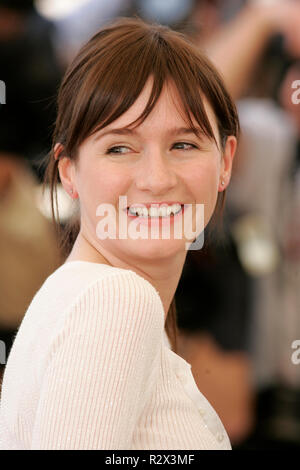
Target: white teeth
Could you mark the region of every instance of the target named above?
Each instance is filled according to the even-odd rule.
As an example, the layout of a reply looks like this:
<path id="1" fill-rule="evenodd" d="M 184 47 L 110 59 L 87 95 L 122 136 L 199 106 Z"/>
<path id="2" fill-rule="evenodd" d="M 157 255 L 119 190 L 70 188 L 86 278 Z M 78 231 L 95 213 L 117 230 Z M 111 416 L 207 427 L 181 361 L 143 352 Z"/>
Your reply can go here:
<path id="1" fill-rule="evenodd" d="M 156 207 L 151 207 L 148 209 L 145 207 L 143 207 L 129 208 L 129 213 L 136 216 L 136 215 L 142 217 L 168 217 L 172 214 L 174 215 L 180 212 L 181 210 L 181 205 L 179 204 L 174 204 L 170 206 L 163 206 L 158 208 Z"/>
<path id="2" fill-rule="evenodd" d="M 167 215 L 167 209 L 168 208 L 164 207 L 160 209 L 160 215 L 164 217 Z"/>
<path id="3" fill-rule="evenodd" d="M 156 208 L 150 207 L 149 211 L 149 215 L 152 216 L 158 216 L 158 209 Z"/>

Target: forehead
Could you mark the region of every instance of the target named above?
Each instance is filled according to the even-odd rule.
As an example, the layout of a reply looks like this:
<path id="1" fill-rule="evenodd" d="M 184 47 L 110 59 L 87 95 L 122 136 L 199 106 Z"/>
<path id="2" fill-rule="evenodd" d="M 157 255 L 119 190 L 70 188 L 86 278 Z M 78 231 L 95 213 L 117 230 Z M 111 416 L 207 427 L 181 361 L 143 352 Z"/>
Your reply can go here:
<path id="1" fill-rule="evenodd" d="M 164 83 L 162 91 L 154 108 L 144 121 L 138 126 L 140 130 L 147 129 L 154 131 L 163 131 L 169 128 L 180 127 L 186 127 L 187 123 L 187 119 L 185 115 L 184 108 L 178 92 L 175 86 L 170 80 Z M 110 128 L 120 128 L 128 126 L 134 121 L 140 117 L 144 110 L 148 102 L 152 89 L 153 80 L 149 78 L 144 88 L 132 106 L 122 115 L 109 125 Z M 212 126 L 215 136 L 217 131 L 217 125 L 214 113 L 205 96 L 202 96 L 203 101 L 207 115 Z M 191 116 L 195 127 L 199 127 L 199 125 L 193 116 Z"/>

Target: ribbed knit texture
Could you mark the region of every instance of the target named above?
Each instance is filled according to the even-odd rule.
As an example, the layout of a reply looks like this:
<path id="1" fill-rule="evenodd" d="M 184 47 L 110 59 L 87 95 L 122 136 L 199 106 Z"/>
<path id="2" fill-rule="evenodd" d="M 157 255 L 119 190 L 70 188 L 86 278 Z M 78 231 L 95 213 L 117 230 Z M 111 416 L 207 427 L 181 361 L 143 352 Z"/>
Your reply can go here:
<path id="1" fill-rule="evenodd" d="M 7 362 L 2 385 L 0 416 L 0 449 L 216 449 L 231 449 L 230 443 L 225 430 L 217 415 L 197 387 L 193 378 L 190 364 L 171 350 L 164 329 L 164 310 L 158 293 L 150 283 L 132 271 L 84 261 L 74 261 L 60 266 L 44 283 L 31 302 L 20 326 Z"/>

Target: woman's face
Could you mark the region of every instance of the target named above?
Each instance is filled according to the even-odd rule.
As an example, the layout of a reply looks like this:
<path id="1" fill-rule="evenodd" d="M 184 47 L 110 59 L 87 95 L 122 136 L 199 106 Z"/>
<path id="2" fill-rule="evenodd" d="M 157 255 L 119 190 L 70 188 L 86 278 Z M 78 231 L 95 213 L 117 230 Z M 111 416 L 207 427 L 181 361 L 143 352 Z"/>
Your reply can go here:
<path id="1" fill-rule="evenodd" d="M 215 207 L 219 190 L 224 190 L 230 179 L 232 161 L 237 140 L 233 137 L 228 138 L 225 151 L 222 155 L 214 141 L 204 136 L 199 139 L 194 133 L 186 131 L 187 124 L 177 111 L 180 105 L 173 85 L 165 86 L 155 107 L 145 121 L 132 131 L 119 131 L 140 116 L 147 103 L 152 85 L 150 79 L 141 94 L 131 108 L 115 121 L 88 138 L 80 146 L 76 164 L 67 158 L 60 162 L 60 174 L 62 183 L 67 191 L 71 186 L 75 194 L 79 196 L 81 219 L 81 231 L 99 252 L 108 252 L 125 262 L 142 259 L 155 260 L 163 259 L 183 252 L 196 236 L 189 238 L 185 235 L 189 228 L 194 230 L 196 226 L 196 206 L 201 216 L 201 204 L 204 209 L 204 217 L 203 224 L 198 217 L 198 235 L 210 219 Z M 150 203 L 191 204 L 176 216 L 171 215 L 165 219 L 129 215 L 125 207 Z M 109 231 L 105 221 L 111 224 L 112 220 L 105 211 L 108 207 L 116 213 L 115 224 L 116 232 L 112 231 L 105 239 L 102 234 Z M 219 137 L 215 115 L 205 99 L 205 104 L 209 119 L 218 142 Z M 136 238 L 135 234 L 141 230 L 144 238 Z M 183 235 L 179 238 L 174 235 L 175 231 Z M 123 200 L 124 206 L 120 202 L 119 196 L 124 196 Z M 123 218 L 119 219 L 119 208 Z M 166 235 L 162 236 L 162 230 L 166 230 Z M 156 232 L 156 236 L 150 235 Z M 223 179 L 225 184 L 221 185 Z"/>

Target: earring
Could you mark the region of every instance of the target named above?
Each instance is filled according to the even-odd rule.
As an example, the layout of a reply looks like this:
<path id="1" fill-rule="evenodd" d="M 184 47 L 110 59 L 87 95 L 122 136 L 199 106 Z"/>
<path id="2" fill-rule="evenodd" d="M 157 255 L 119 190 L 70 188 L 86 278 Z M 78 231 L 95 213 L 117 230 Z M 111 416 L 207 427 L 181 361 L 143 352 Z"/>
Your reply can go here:
<path id="1" fill-rule="evenodd" d="M 225 181 L 223 179 L 221 182 L 222 187 L 223 186 L 225 185 Z"/>

